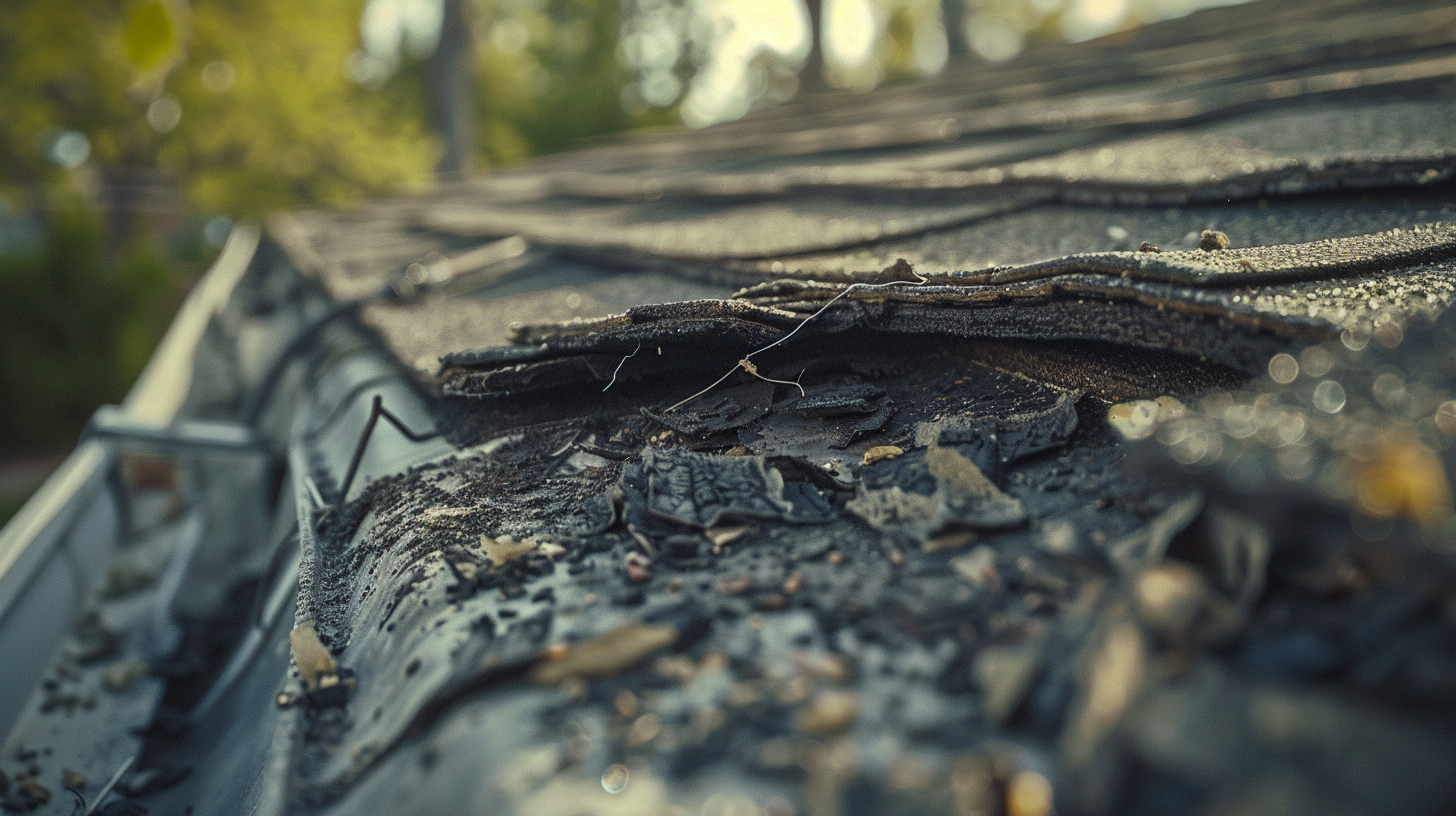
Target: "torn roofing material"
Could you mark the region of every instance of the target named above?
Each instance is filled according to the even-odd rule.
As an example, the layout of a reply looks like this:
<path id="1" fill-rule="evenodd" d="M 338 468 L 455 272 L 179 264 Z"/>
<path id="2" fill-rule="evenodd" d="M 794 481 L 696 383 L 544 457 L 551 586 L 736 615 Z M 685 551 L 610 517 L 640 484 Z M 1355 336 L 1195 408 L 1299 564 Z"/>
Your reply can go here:
<path id="1" fill-rule="evenodd" d="M 581 378 L 604 382 L 625 372 L 635 378 L 696 367 L 704 346 L 748 353 L 802 328 L 804 338 L 866 330 L 927 336 L 1099 341 L 1148 348 L 1176 349 L 1234 367 L 1258 370 L 1268 355 L 1238 334 L 1317 338 L 1333 334 L 1353 323 L 1399 320 L 1440 310 L 1452 301 L 1456 231 L 1436 224 L 1369 236 L 1242 250 L 1083 254 L 1021 267 L 950 276 L 950 280 L 865 289 L 849 285 L 788 281 L 768 283 L 740 291 L 731 299 L 635 307 L 620 316 L 519 329 L 517 348 L 453 353 L 443 358 L 445 391 L 459 396 L 564 387 Z M 658 350 L 640 361 L 623 357 L 645 344 Z M 820 310 L 832 298 L 835 311 Z"/>

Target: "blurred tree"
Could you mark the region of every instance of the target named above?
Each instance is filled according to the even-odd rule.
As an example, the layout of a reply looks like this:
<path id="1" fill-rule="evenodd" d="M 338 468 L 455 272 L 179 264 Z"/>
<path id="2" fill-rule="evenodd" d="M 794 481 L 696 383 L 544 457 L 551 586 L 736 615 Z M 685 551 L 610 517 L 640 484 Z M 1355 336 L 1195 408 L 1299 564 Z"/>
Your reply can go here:
<path id="1" fill-rule="evenodd" d="M 966 37 L 965 27 L 966 21 L 966 0 L 941 0 L 941 9 L 942 23 L 946 33 L 948 58 L 952 60 L 959 60 L 968 56 L 970 52 Z"/>
<path id="2" fill-rule="evenodd" d="M 472 29 L 469 0 L 442 0 L 443 4 L 439 34 L 435 51 L 428 61 L 426 91 L 430 124 L 444 146 L 437 170 L 444 177 L 461 177 L 469 170 L 474 149 L 473 105 L 474 87 L 474 33 Z"/>
<path id="3" fill-rule="evenodd" d="M 637 123 L 623 108 L 622 93 L 625 76 L 617 54 L 622 23 L 621 0 L 541 0 L 537 2 L 492 3 L 476 12 L 489 26 L 485 45 L 477 54 L 476 123 L 481 136 L 478 148 L 485 165 L 516 162 L 534 153 L 570 148 L 591 137 L 621 130 Z"/>
<path id="4" fill-rule="evenodd" d="M 69 444 L 96 404 L 120 398 L 151 352 L 185 286 L 207 260 L 192 213 L 256 216 L 285 207 L 337 204 L 429 183 L 437 148 L 425 130 L 419 103 L 404 103 L 350 78 L 350 57 L 359 49 L 362 0 L 248 0 L 6 0 L 0 4 L 0 191 L 0 216 L 32 223 L 41 238 L 21 247 L 0 247 L 0 451 Z"/>
<path id="5" fill-rule="evenodd" d="M 364 26 L 377 31 L 368 38 L 375 74 L 367 81 L 388 98 L 402 102 L 413 96 L 423 101 L 423 110 L 444 151 L 437 169 L 446 178 L 474 169 L 513 164 L 539 153 L 572 147 L 591 137 L 642 124 L 668 123 L 673 117 L 658 110 L 627 111 L 623 104 L 623 86 L 627 78 L 617 55 L 622 28 L 622 0 L 439 0 L 438 36 L 421 49 L 415 28 L 423 17 L 424 0 L 371 0 Z"/>
<path id="6" fill-rule="evenodd" d="M 134 220 L 155 188 L 181 188 L 196 207 L 245 217 L 300 204 L 335 203 L 427 182 L 435 150 L 418 120 L 398 116 L 381 95 L 350 80 L 347 59 L 357 48 L 361 0 L 256 0 L 252 2 L 137 0 L 121 3 L 110 0 L 9 0 L 0 8 L 0 105 L 8 114 L 0 122 L 0 174 L 5 191 L 25 209 L 44 214 L 57 189 L 79 189 L 112 215 L 114 228 L 129 239 L 146 233 Z M 56 149 L 63 139 L 82 140 L 88 149 L 74 162 Z"/>
<path id="7" fill-rule="evenodd" d="M 809 51 L 800 74 L 800 89 L 808 94 L 828 88 L 823 46 L 824 38 L 823 15 L 825 0 L 805 0 L 809 23 L 808 31 Z"/>
<path id="8" fill-rule="evenodd" d="M 159 148 L 162 166 L 179 169 L 188 180 L 192 201 L 200 207 L 248 216 L 302 204 L 338 204 L 389 191 L 420 188 L 429 183 L 438 148 L 427 136 L 416 105 L 400 108 L 384 95 L 353 80 L 347 66 L 359 47 L 358 23 L 363 0 L 252 0 L 246 4 L 221 0 L 194 0 L 191 13 L 195 40 L 172 82 L 183 115 L 175 132 Z"/>
<path id="9" fill-rule="evenodd" d="M 109 261 L 104 245 L 102 223 L 87 209 L 67 202 L 51 212 L 51 226 L 40 245 L 22 253 L 0 255 L 0 376 L 0 452 L 46 450 L 70 445 L 98 403 L 119 400 L 148 358 L 174 303 L 170 268 L 176 263 L 153 250 L 136 250 L 119 262 Z"/>

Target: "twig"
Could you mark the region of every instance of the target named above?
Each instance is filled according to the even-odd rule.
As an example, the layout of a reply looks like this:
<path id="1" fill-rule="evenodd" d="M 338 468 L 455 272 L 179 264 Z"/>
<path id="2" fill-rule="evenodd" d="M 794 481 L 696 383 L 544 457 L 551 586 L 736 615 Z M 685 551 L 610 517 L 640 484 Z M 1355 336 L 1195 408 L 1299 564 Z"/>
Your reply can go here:
<path id="1" fill-rule="evenodd" d="M 806 391 L 798 381 L 789 381 L 770 378 L 759 373 L 756 365 L 745 358 L 739 361 L 739 366 L 746 372 L 751 375 L 767 382 L 779 384 L 792 385 L 800 391 L 801 397 L 806 396 Z M 800 376 L 801 378 L 804 372 L 802 370 Z"/>
<path id="2" fill-rule="evenodd" d="M 897 280 L 877 284 L 861 283 L 854 283 L 847 287 L 828 301 L 816 311 L 797 325 L 787 334 L 777 340 L 746 355 L 749 358 L 773 348 L 789 340 L 807 324 L 831 307 L 835 302 L 844 297 L 856 288 L 881 288 L 912 283 L 916 285 L 922 285 L 929 282 L 927 278 L 919 273 L 911 270 L 917 279 L 913 281 Z"/>
<path id="3" fill-rule="evenodd" d="M 122 764 L 98 793 L 96 797 L 85 811 L 84 816 L 91 816 L 104 802 L 109 795 L 136 761 L 136 756 L 129 756 Z"/>
<path id="4" fill-rule="evenodd" d="M 610 382 L 601 390 L 605 392 L 615 384 L 619 373 L 626 361 L 636 355 L 641 350 L 641 344 L 639 343 L 632 353 L 625 356 L 620 360 L 613 373 Z"/>
<path id="5" fill-rule="evenodd" d="M 836 302 L 857 288 L 874 289 L 906 284 L 921 285 L 928 283 L 929 279 L 912 269 L 915 280 L 897 280 L 873 284 L 864 282 L 851 284 L 833 297 L 817 310 L 804 319 L 789 332 L 771 343 L 748 353 L 720 378 L 702 390 L 665 409 L 663 413 L 669 413 L 707 393 L 729 378 L 732 374 L 741 369 L 753 376 L 772 383 L 792 385 L 799 389 L 802 397 L 806 392 L 802 385 L 796 381 L 776 380 L 760 374 L 750 358 L 786 342 L 801 330 L 805 325 L 825 312 Z"/>
<path id="6" fill-rule="evenodd" d="M 744 366 L 747 360 L 739 360 L 732 368 L 716 381 L 700 391 L 673 405 L 666 409 L 663 413 L 670 413 L 685 404 L 710 391 L 727 379 L 734 373 Z"/>

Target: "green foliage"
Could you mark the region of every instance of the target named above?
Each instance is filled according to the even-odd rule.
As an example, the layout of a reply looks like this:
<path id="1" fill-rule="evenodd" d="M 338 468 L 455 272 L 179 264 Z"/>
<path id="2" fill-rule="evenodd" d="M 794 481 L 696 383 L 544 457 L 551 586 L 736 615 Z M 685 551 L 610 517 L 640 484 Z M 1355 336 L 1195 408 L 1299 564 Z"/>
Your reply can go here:
<path id="1" fill-rule="evenodd" d="M 429 182 L 437 149 L 410 108 L 351 81 L 347 63 L 359 46 L 358 22 L 364 0 L 190 0 L 5 0 L 0 6 L 0 181 L 0 205 L 38 226 L 45 239 L 39 249 L 0 256 L 0 451 L 69 445 L 97 404 L 119 400 L 145 363 L 199 264 L 194 211 L 249 217 L 301 206 L 334 206 L 374 195 L 421 187 Z M 47 154 L 62 133 L 76 143 L 80 133 L 89 147 L 89 161 L 67 170 Z"/>
<path id="2" fill-rule="evenodd" d="M 359 22 L 365 0 L 5 0 L 0 5 L 0 205 L 37 225 L 45 238 L 40 247 L 0 259 L 0 450 L 68 445 L 98 403 L 119 400 L 144 363 L 201 260 L 179 252 L 179 236 L 197 225 L 187 211 L 248 217 L 304 206 L 337 206 L 368 197 L 421 188 L 429 184 L 440 146 L 425 130 L 421 62 L 407 59 L 400 72 L 380 87 L 361 86 L 349 73 L 360 48 Z M 622 78 L 616 55 L 621 0 L 480 0 L 474 8 L 480 29 L 505 18 L 524 22 L 528 36 L 505 51 L 482 33 L 477 42 L 477 137 L 482 167 L 511 163 L 631 124 L 618 101 Z M 48 154 L 63 134 L 81 150 L 69 169 Z"/>
<path id="3" fill-rule="evenodd" d="M 185 111 L 181 124 L 159 148 L 161 165 L 180 170 L 188 180 L 192 202 L 201 207 L 246 217 L 305 204 L 335 205 L 388 192 L 421 188 L 429 182 L 437 148 L 424 131 L 418 111 L 395 106 L 387 96 L 353 82 L 347 71 L 349 57 L 359 47 L 357 25 L 363 3 L 352 0 L 317 0 L 305 4 L 287 0 L 256 0 L 245 5 L 224 0 L 195 0 L 192 6 L 193 40 L 186 61 L 175 70 L 169 84 Z"/>
<path id="4" fill-rule="evenodd" d="M 133 2 L 126 17 L 122 33 L 122 50 L 127 61 L 139 71 L 151 72 L 165 67 L 174 55 L 179 44 L 176 27 L 167 6 L 160 0 L 138 0 Z"/>
<path id="5" fill-rule="evenodd" d="M 42 246 L 27 254 L 0 256 L 0 375 L 0 450 L 39 450 L 70 444 L 98 402 L 117 402 L 144 365 L 165 324 L 163 318 L 176 303 L 177 293 L 164 256 L 152 249 L 135 250 L 118 259 L 108 259 L 101 222 L 84 209 L 70 206 L 55 213 Z"/>
<path id="6" fill-rule="evenodd" d="M 79 181 L 104 188 L 141 171 L 176 180 L 197 208 L 246 217 L 306 205 L 335 205 L 372 195 L 421 187 L 429 181 L 436 150 L 417 117 L 400 117 L 384 96 L 354 83 L 347 72 L 349 58 L 359 47 L 358 22 L 364 0 L 250 0 L 194 0 L 189 5 L 152 0 L 119 3 L 114 0 L 7 0 L 0 7 L 0 105 L 0 188 L 30 208 Z M 84 132 L 93 150 L 89 177 L 74 178 L 47 160 L 48 139 L 62 129 Z M 179 114 L 181 118 L 158 115 L 158 103 Z"/>
<path id="7" fill-rule="evenodd" d="M 547 78 L 544 89 L 537 97 L 529 114 L 521 119 L 520 128 L 527 141 L 543 152 L 568 148 L 587 138 L 623 129 L 630 123 L 619 100 L 623 77 L 616 50 L 620 21 L 621 0 L 550 0 L 544 9 L 551 31 L 549 42 L 539 44 L 535 51 Z"/>
<path id="8" fill-rule="evenodd" d="M 120 33 L 122 21 L 113 4 L 92 0 L 52 3 L 41 0 L 9 0 L 0 6 L 0 102 L 0 182 L 0 187 L 31 206 L 38 206 L 44 188 L 68 182 L 64 173 L 47 159 L 48 136 L 63 127 L 78 130 L 90 137 L 93 160 L 100 166 L 114 166 L 129 160 L 135 146 L 147 140 L 144 110 L 130 89 L 133 71 L 122 58 Z"/>
<path id="9" fill-rule="evenodd" d="M 511 38 L 486 37 L 477 50 L 477 138 L 483 166 L 515 163 L 533 154 L 571 148 L 588 138 L 625 129 L 634 123 L 620 104 L 624 75 L 616 54 L 621 22 L 621 0 L 547 0 L 499 9 L 494 24 L 524 27 L 524 42 L 514 43 Z M 477 8 L 478 14 L 491 9 Z"/>

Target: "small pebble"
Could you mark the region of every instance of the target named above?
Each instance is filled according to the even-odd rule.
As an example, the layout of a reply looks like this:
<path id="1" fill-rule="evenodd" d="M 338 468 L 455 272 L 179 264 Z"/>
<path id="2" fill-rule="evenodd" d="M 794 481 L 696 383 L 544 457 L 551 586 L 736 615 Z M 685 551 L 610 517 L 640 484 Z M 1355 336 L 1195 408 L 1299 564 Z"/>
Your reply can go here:
<path id="1" fill-rule="evenodd" d="M 116 662 L 107 667 L 103 672 L 102 679 L 103 686 L 110 692 L 121 692 L 148 676 L 150 669 L 148 665 L 139 661 L 124 659 Z"/>
<path id="2" fill-rule="evenodd" d="M 532 537 L 518 542 L 508 534 L 494 539 L 487 535 L 480 535 L 480 546 L 490 560 L 494 568 L 498 568 L 512 560 L 530 552 L 538 546 L 538 542 Z"/>
<path id="3" fill-rule="evenodd" d="M 624 566 L 628 579 L 635 583 L 641 583 L 650 579 L 653 573 L 650 568 L 651 559 L 637 552 L 633 552 L 628 554 L 624 562 Z"/>
<path id="4" fill-rule="evenodd" d="M 1107 414 L 1108 423 L 1125 439 L 1132 440 L 1142 439 L 1151 435 L 1156 428 L 1159 409 L 1153 400 L 1138 400 L 1133 402 L 1116 404 L 1110 407 Z"/>
<path id="5" fill-rule="evenodd" d="M 28 779 L 17 785 L 17 793 L 23 798 L 39 804 L 45 804 L 51 799 L 51 793 L 48 788 L 32 779 Z"/>
<path id="6" fill-rule="evenodd" d="M 1226 234 L 1219 231 L 1205 229 L 1200 234 L 1198 244 L 1198 248 L 1205 251 L 1214 251 L 1225 250 L 1230 246 L 1230 242 Z"/>
<path id="7" fill-rule="evenodd" d="M 794 718 L 794 726 L 799 732 L 812 736 L 827 736 L 842 733 L 852 727 L 860 713 L 860 701 L 858 695 L 847 691 L 826 691 L 815 695 L 799 708 Z"/>
<path id="8" fill-rule="evenodd" d="M 950 565 L 957 574 L 972 585 L 993 589 L 999 588 L 1001 582 L 995 566 L 996 551 L 991 546 L 981 545 L 966 554 L 951 559 Z"/>

